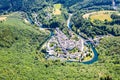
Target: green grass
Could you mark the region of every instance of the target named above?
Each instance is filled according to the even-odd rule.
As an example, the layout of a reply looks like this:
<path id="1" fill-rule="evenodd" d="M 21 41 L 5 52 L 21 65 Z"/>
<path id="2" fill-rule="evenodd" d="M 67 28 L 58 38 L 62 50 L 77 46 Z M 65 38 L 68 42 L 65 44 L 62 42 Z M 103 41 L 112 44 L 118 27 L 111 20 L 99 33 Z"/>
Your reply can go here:
<path id="1" fill-rule="evenodd" d="M 91 22 L 93 22 L 95 20 L 106 21 L 104 20 L 111 21 L 112 21 L 111 15 L 109 14 L 101 13 L 97 13 L 99 14 L 94 14 L 90 16 Z"/>
<path id="2" fill-rule="evenodd" d="M 54 4 L 54 9 L 61 9 L 61 4 Z"/>
<path id="3" fill-rule="evenodd" d="M 0 32 L 1 36 L 1 42 L 5 42 L 11 45 L 12 47 L 11 43 L 12 45 L 16 40 L 16 44 L 18 41 L 18 44 L 22 45 L 19 43 L 26 43 L 24 42 L 28 43 L 29 41 L 33 41 L 33 42 L 35 41 L 39 43 L 37 45 L 44 40 L 44 38 L 49 35 L 49 34 L 48 30 L 47 32 L 44 30 L 39 30 L 39 28 L 34 26 L 30 25 L 24 23 L 23 18 L 22 18 L 20 13 L 11 13 L 13 14 L 9 14 L 11 15 L 7 17 L 7 20 L 1 23 L 0 22 L 0 26 L 1 30 L 0 28 L 1 34 Z M 4 46 L 4 43 L 3 44 Z"/>
<path id="4" fill-rule="evenodd" d="M 61 4 L 54 4 L 53 14 L 56 15 L 61 15 L 61 9 L 60 11 L 61 7 Z"/>

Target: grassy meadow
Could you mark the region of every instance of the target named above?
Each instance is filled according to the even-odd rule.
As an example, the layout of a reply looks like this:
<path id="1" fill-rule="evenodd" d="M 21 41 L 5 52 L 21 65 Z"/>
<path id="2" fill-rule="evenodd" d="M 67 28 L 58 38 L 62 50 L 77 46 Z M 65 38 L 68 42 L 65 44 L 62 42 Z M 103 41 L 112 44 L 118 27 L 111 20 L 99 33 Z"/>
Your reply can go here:
<path id="1" fill-rule="evenodd" d="M 60 10 L 62 6 L 61 4 L 54 4 L 53 14 L 56 15 L 61 15 L 61 10 Z"/>
<path id="2" fill-rule="evenodd" d="M 96 20 L 105 21 L 106 20 L 110 22 L 112 21 L 111 14 L 114 13 L 119 13 L 116 11 L 109 11 L 105 10 L 107 11 L 100 11 L 88 13 L 84 14 L 83 16 L 84 20 L 85 18 L 88 19 L 88 18 L 92 21 L 90 22 L 94 22 Z"/>
<path id="3" fill-rule="evenodd" d="M 112 21 L 111 15 L 108 13 L 96 13 L 98 14 L 94 14 L 90 16 L 91 22 L 93 22 L 95 20 L 106 21 L 104 20 L 111 21 Z"/>

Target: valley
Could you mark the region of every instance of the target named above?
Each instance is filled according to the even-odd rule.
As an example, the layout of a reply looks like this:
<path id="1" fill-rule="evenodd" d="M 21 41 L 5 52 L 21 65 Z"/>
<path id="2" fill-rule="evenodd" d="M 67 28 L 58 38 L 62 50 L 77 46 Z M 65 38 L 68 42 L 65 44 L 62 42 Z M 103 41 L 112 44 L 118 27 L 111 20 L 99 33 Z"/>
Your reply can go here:
<path id="1" fill-rule="evenodd" d="M 120 0 L 62 0 L 35 0 L 34 2 L 31 0 L 17 0 L 11 1 L 13 0 L 1 0 L 0 5 L 0 65 L 0 80 L 119 80 L 120 78 L 120 38 Z"/>

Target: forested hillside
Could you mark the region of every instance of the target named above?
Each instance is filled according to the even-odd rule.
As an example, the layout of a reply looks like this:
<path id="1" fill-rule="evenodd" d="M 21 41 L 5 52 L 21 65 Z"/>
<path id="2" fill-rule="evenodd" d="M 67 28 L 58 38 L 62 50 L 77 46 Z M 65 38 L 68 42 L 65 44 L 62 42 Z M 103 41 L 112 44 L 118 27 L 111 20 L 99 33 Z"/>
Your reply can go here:
<path id="1" fill-rule="evenodd" d="M 112 0 L 0 0 L 0 80 L 120 80 L 120 0 L 115 0 L 115 10 L 112 4 Z M 50 60 L 47 59 L 48 56 L 54 56 L 48 54 L 46 46 L 47 46 L 46 42 L 50 42 L 49 39 L 54 35 L 55 31 L 61 32 L 60 40 L 62 41 L 61 37 L 67 37 L 71 39 L 67 41 L 72 41 L 72 37 L 79 35 L 81 40 L 85 38 L 86 43 L 83 42 L 83 45 L 87 48 L 86 46 L 90 47 L 92 45 L 95 50 L 98 58 L 94 63 L 86 64 L 77 62 L 61 61 L 56 59 Z M 52 41 L 52 51 L 54 46 L 53 44 L 58 45 Z M 57 56 L 60 50 L 58 46 L 55 51 L 58 50 Z M 75 48 L 69 52 L 74 52 L 77 48 Z M 77 42 L 80 46 L 82 45 L 82 40 L 81 43 Z M 84 55 L 84 52 L 79 52 L 78 50 L 78 54 L 81 53 Z M 91 42 L 91 45 L 86 45 L 90 42 Z M 70 20 L 70 24 L 68 24 L 69 18 Z M 93 40 L 93 44 L 90 40 L 89 39 Z M 79 39 L 76 36 L 75 39 Z M 65 54 L 64 52 L 59 54 Z M 93 52 L 95 51 L 87 50 Z M 66 55 L 62 57 L 67 57 Z M 87 16 L 87 18 L 83 18 Z M 73 47 L 74 41 L 72 45 Z M 71 33 L 70 31 L 71 28 Z M 73 54 L 75 53 L 70 53 Z"/>
<path id="2" fill-rule="evenodd" d="M 29 11 L 36 8 L 37 10 L 37 7 L 40 9 L 45 6 L 46 6 L 46 1 L 44 0 L 33 0 L 35 1 L 31 0 L 1 0 L 0 4 L 1 6 L 0 7 L 1 11 L 5 11 L 3 10 L 10 11 L 18 11 L 16 10 L 23 11 Z"/>
<path id="3" fill-rule="evenodd" d="M 112 6 L 112 0 L 33 0 L 35 1 L 31 0 L 1 0 L 0 2 L 0 6 L 1 12 L 5 10 L 9 11 L 13 10 L 12 11 L 18 10 L 27 11 L 34 10 L 38 10 L 48 5 L 51 5 L 53 3 L 60 3 L 64 5 L 65 7 L 73 9 L 87 9 L 85 8 L 89 9 L 98 8 L 98 6 L 102 6 L 102 8 L 110 8 L 108 9 L 112 8 L 109 6 Z M 116 0 L 116 5 L 119 6 L 120 0 Z"/>

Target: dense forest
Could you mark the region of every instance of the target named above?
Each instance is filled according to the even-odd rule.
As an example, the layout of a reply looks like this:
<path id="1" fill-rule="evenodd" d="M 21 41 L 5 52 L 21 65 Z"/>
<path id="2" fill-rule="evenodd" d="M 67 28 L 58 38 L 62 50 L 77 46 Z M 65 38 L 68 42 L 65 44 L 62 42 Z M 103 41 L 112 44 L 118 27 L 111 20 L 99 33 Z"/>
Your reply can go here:
<path id="1" fill-rule="evenodd" d="M 0 0 L 0 12 L 1 16 L 0 17 L 5 18 L 3 21 L 0 21 L 0 76 L 0 80 L 120 80 L 120 48 L 120 14 L 119 16 L 120 8 L 120 0 L 115 0 L 116 4 L 114 5 L 117 6 L 117 10 L 113 9 L 112 2 L 112 0 Z M 72 29 L 76 34 L 80 34 L 82 37 L 87 38 L 96 38 L 96 36 L 104 36 L 106 37 L 100 39 L 99 44 L 100 45 L 95 46 L 99 56 L 98 57 L 98 61 L 92 64 L 86 64 L 75 62 L 63 62 L 59 60 L 46 60 L 45 57 L 44 51 L 41 51 L 41 48 L 45 41 L 49 38 L 50 34 L 50 30 L 54 30 L 54 28 L 59 27 L 59 29 L 65 33 L 65 35 L 68 35 L 68 29 L 66 23 L 67 20 L 69 16 L 69 13 L 73 14 L 71 18 L 71 25 L 70 25 Z M 98 20 L 96 19 L 92 21 L 92 20 L 89 16 L 88 20 L 82 17 L 87 13 L 89 13 L 97 11 L 103 11 L 106 10 L 119 11 L 116 13 L 110 13 L 109 17 L 112 21 L 108 21 L 106 18 L 104 21 Z M 60 6 L 57 6 L 61 12 L 60 11 L 60 15 L 57 15 L 53 14 L 53 9 L 55 12 L 55 4 L 57 4 Z M 32 24 L 26 21 L 27 17 L 32 20 Z M 44 29 L 44 28 L 48 28 L 49 29 Z"/>
<path id="2" fill-rule="evenodd" d="M 96 35 L 104 35 L 111 34 L 115 36 L 120 36 L 120 26 L 119 28 L 120 24 L 119 25 L 120 21 L 119 18 L 120 20 L 119 16 L 120 18 L 120 16 L 116 14 L 112 14 L 110 17 L 112 18 L 112 21 L 110 22 L 106 20 L 106 21 L 95 20 L 93 24 L 90 20 L 91 19 L 84 20 L 86 19 L 83 19 L 82 15 L 76 15 L 76 13 L 72 20 L 74 24 L 73 24 L 72 28 L 75 32 L 79 34 L 80 32 L 84 32 L 82 33 L 86 34 L 86 36 L 94 38 Z M 77 14 L 79 14 L 78 12 Z"/>
<path id="3" fill-rule="evenodd" d="M 88 9 L 103 8 L 110 8 L 111 5 L 112 7 L 112 0 L 33 0 L 35 1 L 29 0 L 18 0 L 20 1 L 16 0 L 1 0 L 0 4 L 1 6 L 0 5 L 1 12 L 5 10 L 9 11 L 13 10 L 12 11 L 20 10 L 25 11 L 35 10 L 39 10 L 43 8 L 54 3 L 60 3 L 64 5 L 64 6 L 68 8 L 76 10 L 74 9 L 84 9 L 88 8 Z M 120 0 L 114 0 L 116 1 L 116 5 L 119 7 Z M 50 2 L 51 4 L 49 4 Z"/>

